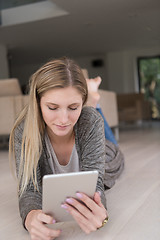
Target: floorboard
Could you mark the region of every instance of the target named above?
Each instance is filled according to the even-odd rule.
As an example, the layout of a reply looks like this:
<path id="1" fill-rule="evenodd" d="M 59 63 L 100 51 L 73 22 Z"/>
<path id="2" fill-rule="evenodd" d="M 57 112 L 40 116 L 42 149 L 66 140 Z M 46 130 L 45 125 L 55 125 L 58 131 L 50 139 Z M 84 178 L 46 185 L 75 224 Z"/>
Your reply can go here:
<path id="1" fill-rule="evenodd" d="M 105 240 L 160 240 L 160 216 L 159 212 L 160 208 L 160 127 L 158 124 L 155 126 L 129 129 L 120 131 L 120 140 L 119 144 L 121 149 L 125 156 L 125 169 L 123 173 L 117 181 L 113 188 L 106 192 L 108 210 L 109 214 L 109 222 L 101 229 L 86 236 L 75 223 L 60 224 L 62 231 L 61 236 L 56 239 L 65 240 L 82 240 L 98 239 Z M 18 210 L 18 204 L 16 192 L 16 182 L 11 174 L 8 162 L 8 151 L 1 151 L 0 152 L 0 210 L 1 217 L 0 224 L 0 239 L 6 240 L 10 239 L 15 240 L 30 240 L 28 233 L 23 229 Z"/>

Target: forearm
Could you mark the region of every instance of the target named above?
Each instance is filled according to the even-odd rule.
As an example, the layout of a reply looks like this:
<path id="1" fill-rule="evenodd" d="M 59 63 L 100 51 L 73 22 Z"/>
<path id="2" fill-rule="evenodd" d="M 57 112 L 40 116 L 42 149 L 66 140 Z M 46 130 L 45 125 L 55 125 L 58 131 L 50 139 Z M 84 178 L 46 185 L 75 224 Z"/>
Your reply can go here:
<path id="1" fill-rule="evenodd" d="M 19 207 L 20 215 L 22 219 L 23 226 L 25 227 L 25 221 L 28 214 L 31 210 L 35 210 L 42 209 L 42 197 L 41 193 L 35 192 L 30 192 L 28 191 L 24 193 L 20 199 L 19 197 Z"/>

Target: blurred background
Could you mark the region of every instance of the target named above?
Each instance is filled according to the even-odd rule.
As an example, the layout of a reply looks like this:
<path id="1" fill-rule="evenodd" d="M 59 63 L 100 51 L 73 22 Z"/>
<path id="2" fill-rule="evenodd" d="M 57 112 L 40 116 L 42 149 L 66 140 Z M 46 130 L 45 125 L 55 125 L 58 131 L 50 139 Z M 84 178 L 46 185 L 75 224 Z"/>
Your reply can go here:
<path id="1" fill-rule="evenodd" d="M 160 0 L 98 0 L 39 0 L 0 0 L 0 80 L 14 78 L 18 79 L 22 94 L 27 94 L 28 88 L 28 80 L 32 73 L 39 68 L 42 64 L 51 59 L 56 57 L 67 56 L 73 58 L 79 63 L 82 68 L 87 69 L 89 77 L 101 76 L 103 80 L 100 86 L 101 89 L 116 93 L 117 103 L 118 124 L 123 126 L 132 123 L 139 123 L 145 120 L 154 120 L 159 121 L 160 117 L 160 14 Z"/>
<path id="2" fill-rule="evenodd" d="M 39 0 L 0 0 L 0 177 L 1 184 L 0 191 L 0 210 L 1 214 L 0 229 L 0 235 L 2 239 L 29 240 L 29 236 L 22 226 L 18 210 L 17 185 L 11 174 L 8 158 L 8 143 L 10 131 L 17 116 L 28 101 L 28 81 L 31 75 L 43 64 L 52 58 L 67 56 L 76 60 L 83 70 L 86 77 L 94 78 L 99 75 L 103 78 L 100 87 L 100 105 L 107 121 L 112 130 L 125 157 L 125 167 L 124 171 L 113 188 L 106 192 L 108 208 L 110 219 L 106 227 L 92 235 L 85 235 L 75 227 L 62 231 L 64 235 L 61 239 L 79 239 L 88 240 L 92 238 L 97 239 L 112 239 L 121 240 L 125 239 L 136 240 L 145 240 L 150 239 L 159 240 L 160 233 L 159 222 L 160 196 L 160 182 L 159 178 L 160 166 L 160 150 L 159 146 L 160 138 L 160 0 Z"/>

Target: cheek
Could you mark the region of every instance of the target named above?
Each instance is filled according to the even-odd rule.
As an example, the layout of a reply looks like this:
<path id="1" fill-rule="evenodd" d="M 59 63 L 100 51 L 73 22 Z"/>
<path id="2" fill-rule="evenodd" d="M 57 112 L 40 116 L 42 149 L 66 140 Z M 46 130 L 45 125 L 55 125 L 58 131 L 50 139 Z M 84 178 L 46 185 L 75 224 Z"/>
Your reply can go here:
<path id="1" fill-rule="evenodd" d="M 77 112 L 76 112 L 72 114 L 70 120 L 71 118 L 72 122 L 76 123 L 78 120 L 81 113 L 81 111 Z"/>
<path id="2" fill-rule="evenodd" d="M 43 120 L 46 122 L 44 123 L 48 123 L 52 118 L 53 120 L 53 115 L 52 117 L 53 113 L 52 115 L 49 111 L 42 109 L 42 114 Z"/>

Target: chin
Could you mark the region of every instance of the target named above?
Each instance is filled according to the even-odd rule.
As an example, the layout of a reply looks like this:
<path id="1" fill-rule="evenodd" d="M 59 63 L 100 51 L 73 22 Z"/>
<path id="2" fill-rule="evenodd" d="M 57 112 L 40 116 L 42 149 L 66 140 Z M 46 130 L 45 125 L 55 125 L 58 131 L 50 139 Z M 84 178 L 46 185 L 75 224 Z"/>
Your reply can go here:
<path id="1" fill-rule="evenodd" d="M 59 129 L 61 130 L 57 129 L 52 129 L 52 131 L 55 135 L 60 136 L 65 136 L 70 133 L 71 129 L 71 128 L 67 129 Z"/>

